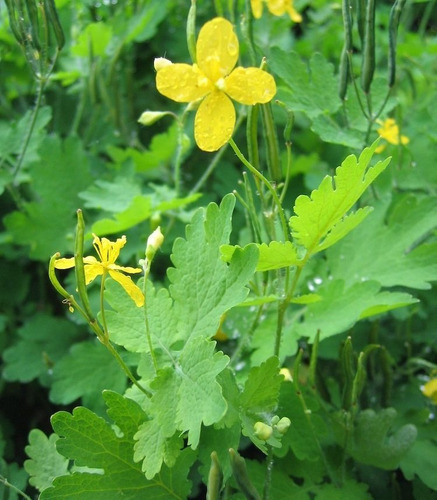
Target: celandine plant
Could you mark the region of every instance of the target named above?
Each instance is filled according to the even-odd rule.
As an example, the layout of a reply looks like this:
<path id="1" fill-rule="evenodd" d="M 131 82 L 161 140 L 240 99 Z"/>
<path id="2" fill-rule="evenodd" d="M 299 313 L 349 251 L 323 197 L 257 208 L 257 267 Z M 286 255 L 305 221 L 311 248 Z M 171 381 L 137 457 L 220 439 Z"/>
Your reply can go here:
<path id="1" fill-rule="evenodd" d="M 374 330 L 364 336 L 359 319 L 374 318 L 417 302 L 416 298 L 399 287 L 425 289 L 437 275 L 432 259 L 437 247 L 425 238 L 435 226 L 436 209 L 428 198 L 410 196 L 392 203 L 389 158 L 378 157 L 384 146 L 402 148 L 409 142 L 393 118 L 384 117 L 394 86 L 396 36 L 402 2 L 396 1 L 390 22 L 389 75 L 384 93 L 375 81 L 374 2 L 369 0 L 366 11 L 357 14 L 357 32 L 363 49 L 359 66 L 352 53 L 353 20 L 349 3 L 343 2 L 345 42 L 338 79 L 321 54 L 312 56 L 309 73 L 299 57 L 276 45 L 265 59 L 259 52 L 256 24 L 268 16 L 284 16 L 297 23 L 303 20 L 291 1 L 245 2 L 241 24 L 216 1 L 217 16 L 205 22 L 195 39 L 196 4 L 193 0 L 186 23 L 191 64 L 155 58 L 157 92 L 187 107 L 181 112 L 145 110 L 139 122 L 150 126 L 163 117 L 174 117 L 177 127 L 172 173 L 176 204 L 186 202 L 179 197 L 184 188 L 181 174 L 187 152 L 183 144 L 190 132 L 190 112 L 194 112 L 193 138 L 199 150 L 216 155 L 191 192 L 198 192 L 215 169 L 220 169 L 224 149 L 229 145 L 241 170 L 241 183 L 219 201 L 194 210 L 184 235 L 172 241 L 171 260 L 162 283 L 152 274 L 166 234 L 165 221 L 151 233 L 138 268 L 117 263 L 131 240 L 96 236 L 120 231 L 96 231 L 109 223 L 93 226 L 93 246 L 97 255 L 83 255 L 87 233 L 81 209 L 77 213 L 74 258 L 53 254 L 49 264 L 49 279 L 72 315 L 80 315 L 98 341 L 81 349 L 81 355 L 107 350 L 112 357 L 94 369 L 120 373 L 118 390 L 103 390 L 106 415 L 84 405 L 55 413 L 50 420 L 55 433 L 48 437 L 36 428 L 30 433 L 25 466 L 41 499 L 184 498 L 232 499 L 339 498 L 371 499 L 370 476 L 375 472 L 385 480 L 398 468 L 408 480 L 418 473 L 413 457 L 430 443 L 420 433 L 426 426 L 415 413 L 412 419 L 391 405 L 394 365 L 390 351 Z M 312 187 L 311 194 L 298 194 L 291 151 L 295 117 L 300 113 L 321 137 L 360 152 L 348 155 L 334 171 Z M 244 215 L 247 225 L 231 239 L 235 214 Z M 64 285 L 60 273 L 74 267 L 74 285 Z M 404 216 L 421 222 L 400 233 Z M 435 401 L 433 379 L 424 388 L 424 395 Z M 90 292 L 89 285 L 100 279 L 97 297 Z M 361 68 L 361 89 L 354 77 L 357 65 Z M 283 129 L 285 147 L 281 152 L 278 130 Z M 432 478 L 425 474 L 424 484 L 432 488 Z M 118 230 L 126 220 L 120 217 L 114 224 Z"/>

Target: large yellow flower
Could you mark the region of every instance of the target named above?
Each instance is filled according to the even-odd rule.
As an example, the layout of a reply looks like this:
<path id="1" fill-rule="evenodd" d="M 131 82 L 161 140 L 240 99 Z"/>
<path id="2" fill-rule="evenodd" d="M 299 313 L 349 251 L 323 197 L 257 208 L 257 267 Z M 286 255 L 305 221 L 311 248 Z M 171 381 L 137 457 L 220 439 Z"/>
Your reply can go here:
<path id="1" fill-rule="evenodd" d="M 294 8 L 293 4 L 293 0 L 251 0 L 251 5 L 253 16 L 257 19 L 261 17 L 263 8 L 263 2 L 267 3 L 267 6 L 271 14 L 277 16 L 281 16 L 286 13 L 291 17 L 292 21 L 298 23 L 302 21 L 302 17 Z"/>
<path id="2" fill-rule="evenodd" d="M 144 296 L 140 289 L 135 285 L 130 277 L 122 273 L 128 273 L 132 274 L 142 272 L 140 268 L 125 267 L 115 264 L 121 250 L 124 246 L 126 242 L 126 237 L 118 238 L 116 242 L 112 242 L 105 238 L 101 239 L 94 234 L 93 244 L 100 260 L 97 259 L 93 256 L 84 257 L 84 264 L 85 280 L 86 284 L 90 283 L 98 276 L 107 274 L 121 285 L 139 308 L 144 304 Z M 74 267 L 75 263 L 74 258 L 60 258 L 55 261 L 55 268 L 60 269 L 68 269 Z"/>
<path id="3" fill-rule="evenodd" d="M 215 18 L 204 25 L 200 30 L 196 46 L 197 64 L 163 64 L 157 65 L 156 85 L 159 92 L 169 98 L 179 102 L 191 102 L 202 99 L 195 118 L 195 140 L 201 150 L 208 151 L 216 151 L 230 139 L 234 129 L 236 117 L 234 106 L 231 99 L 246 105 L 269 102 L 276 93 L 276 86 L 272 76 L 259 68 L 235 68 L 239 54 L 239 43 L 231 23 L 223 18 Z"/>

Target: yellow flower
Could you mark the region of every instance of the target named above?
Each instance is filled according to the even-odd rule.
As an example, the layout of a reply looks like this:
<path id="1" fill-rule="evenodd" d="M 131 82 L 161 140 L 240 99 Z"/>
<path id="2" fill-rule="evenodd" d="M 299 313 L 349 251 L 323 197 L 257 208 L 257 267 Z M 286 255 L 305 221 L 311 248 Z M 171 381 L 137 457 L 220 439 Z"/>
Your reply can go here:
<path id="1" fill-rule="evenodd" d="M 422 392 L 425 396 L 429 398 L 436 404 L 437 404 L 437 378 L 433 378 L 428 381 L 422 388 Z"/>
<path id="2" fill-rule="evenodd" d="M 388 118 L 384 121 L 378 120 L 377 122 L 382 126 L 377 131 L 380 136 L 381 137 L 391 144 L 398 145 L 400 144 L 405 145 L 409 143 L 409 138 L 406 136 L 400 135 L 399 128 L 396 122 L 393 118 Z M 385 149 L 385 145 L 377 146 L 376 152 L 379 153 Z"/>
<path id="3" fill-rule="evenodd" d="M 286 13 L 291 17 L 292 21 L 298 23 L 302 21 L 302 16 L 294 9 L 293 4 L 293 0 L 251 0 L 251 5 L 253 16 L 257 19 L 261 17 L 263 8 L 263 2 L 267 3 L 267 6 L 271 14 L 277 16 L 281 16 Z"/>
<path id="4" fill-rule="evenodd" d="M 234 129 L 236 117 L 234 106 L 231 99 L 246 105 L 269 102 L 276 93 L 276 85 L 272 76 L 259 68 L 235 68 L 239 54 L 239 44 L 231 23 L 223 18 L 215 18 L 204 25 L 200 30 L 196 46 L 197 65 L 182 64 L 158 65 L 156 83 L 158 91 L 165 96 L 178 102 L 192 102 L 202 99 L 196 114 L 194 128 L 195 140 L 201 150 L 208 151 L 216 151 L 230 139 Z"/>
<path id="5" fill-rule="evenodd" d="M 118 238 L 116 242 L 112 242 L 105 238 L 101 239 L 94 234 L 93 244 L 100 260 L 97 259 L 93 256 L 84 257 L 84 263 L 85 281 L 87 285 L 93 281 L 96 277 L 107 273 L 122 286 L 138 307 L 141 307 L 144 303 L 144 296 L 140 289 L 135 285 L 130 277 L 122 273 L 128 273 L 132 274 L 141 272 L 142 270 L 137 268 L 118 266 L 115 262 L 119 255 L 121 248 L 123 248 L 126 242 L 126 237 Z M 60 269 L 68 269 L 75 266 L 74 258 L 62 258 L 55 261 L 55 268 Z"/>

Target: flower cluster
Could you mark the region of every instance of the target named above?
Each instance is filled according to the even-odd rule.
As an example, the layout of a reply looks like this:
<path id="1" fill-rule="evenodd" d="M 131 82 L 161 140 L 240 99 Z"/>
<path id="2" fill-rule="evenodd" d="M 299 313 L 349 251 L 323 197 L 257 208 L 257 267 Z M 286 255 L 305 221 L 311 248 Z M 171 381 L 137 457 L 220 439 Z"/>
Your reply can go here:
<path id="1" fill-rule="evenodd" d="M 377 123 L 382 126 L 376 130 L 381 138 L 385 139 L 389 143 L 394 145 L 398 145 L 400 144 L 405 145 L 409 143 L 409 137 L 402 135 L 400 135 L 399 128 L 396 122 L 393 118 L 388 118 L 384 121 L 378 120 Z M 385 149 L 385 145 L 382 145 L 377 148 L 376 152 L 380 152 Z"/>
<path id="2" fill-rule="evenodd" d="M 196 63 L 192 65 L 178 63 L 173 65 L 169 60 L 158 59 L 154 65 L 157 70 L 156 83 L 158 91 L 165 96 L 175 101 L 190 103 L 199 100 L 200 104 L 195 117 L 194 132 L 196 142 L 201 150 L 212 152 L 220 149 L 231 137 L 235 127 L 236 113 L 232 100 L 245 105 L 252 105 L 269 102 L 276 93 L 276 85 L 272 76 L 265 71 L 253 67 L 245 68 L 236 66 L 239 55 L 239 43 L 231 23 L 223 18 L 215 18 L 204 25 L 200 30 L 196 46 Z"/>

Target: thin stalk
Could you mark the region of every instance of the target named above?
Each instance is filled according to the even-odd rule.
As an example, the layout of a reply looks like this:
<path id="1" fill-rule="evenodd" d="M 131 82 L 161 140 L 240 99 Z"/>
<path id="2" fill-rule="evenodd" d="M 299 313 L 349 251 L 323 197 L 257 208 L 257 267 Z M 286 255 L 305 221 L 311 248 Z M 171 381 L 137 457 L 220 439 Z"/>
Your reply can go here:
<path id="1" fill-rule="evenodd" d="M 103 332 L 105 341 L 109 341 L 109 334 L 106 320 L 104 304 L 104 297 L 105 283 L 108 272 L 105 269 L 102 275 L 100 289 L 100 305 L 101 321 L 103 328 Z"/>
<path id="2" fill-rule="evenodd" d="M 44 89 L 47 82 L 46 78 L 41 77 L 38 82 L 38 86 L 35 105 L 32 113 L 28 130 L 23 142 L 23 146 L 22 147 L 16 164 L 12 174 L 13 180 L 15 185 L 15 180 L 22 166 L 24 158 L 30 142 L 34 129 L 39 111 L 41 107 Z"/>
<path id="3" fill-rule="evenodd" d="M 26 494 L 18 488 L 8 481 L 8 479 L 2 475 L 0 475 L 0 482 L 4 484 L 4 486 L 9 488 L 15 492 L 20 495 L 27 500 L 31 500 L 31 497 Z"/>
<path id="4" fill-rule="evenodd" d="M 270 490 L 272 479 L 272 475 L 274 463 L 273 448 L 272 446 L 268 445 L 267 465 L 266 470 L 264 482 L 263 496 L 263 500 L 269 500 L 270 494 Z"/>
<path id="5" fill-rule="evenodd" d="M 232 138 L 229 141 L 229 142 L 239 160 L 243 163 L 254 176 L 258 180 L 263 183 L 271 194 L 273 200 L 277 208 L 285 240 L 288 241 L 290 238 L 288 231 L 287 224 L 282 206 L 275 189 L 273 187 L 266 177 L 253 167 L 253 166 L 244 156 Z"/>
<path id="6" fill-rule="evenodd" d="M 144 314 L 146 331 L 146 335 L 150 353 L 155 371 L 156 374 L 158 371 L 158 365 L 153 346 L 150 331 L 148 316 L 147 305 L 147 282 L 150 266 L 146 261 L 145 268 L 145 274 L 143 284 L 143 294 L 145 299 L 143 308 L 144 310 Z"/>

